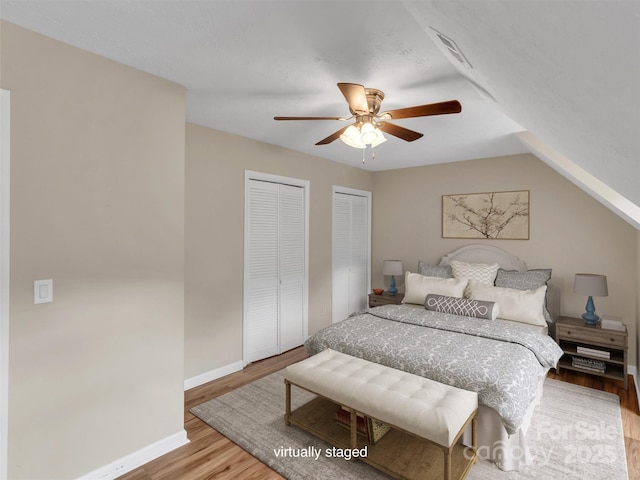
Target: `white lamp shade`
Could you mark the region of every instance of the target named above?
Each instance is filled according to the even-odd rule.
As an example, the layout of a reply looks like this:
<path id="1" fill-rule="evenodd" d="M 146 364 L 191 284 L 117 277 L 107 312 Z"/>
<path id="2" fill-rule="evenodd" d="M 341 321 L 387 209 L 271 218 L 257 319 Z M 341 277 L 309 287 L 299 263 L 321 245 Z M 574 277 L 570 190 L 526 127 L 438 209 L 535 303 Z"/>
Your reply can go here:
<path id="1" fill-rule="evenodd" d="M 357 148 L 365 148 L 366 144 L 362 143 L 360 135 L 360 131 L 358 129 L 355 125 L 351 125 L 340 135 L 340 139 L 346 144 L 352 147 Z"/>
<path id="2" fill-rule="evenodd" d="M 590 296 L 603 297 L 608 296 L 607 276 L 597 274 L 577 273 L 574 280 L 574 292 L 586 296 Z"/>
<path id="3" fill-rule="evenodd" d="M 383 275 L 391 276 L 392 275 L 403 275 L 403 266 L 402 261 L 398 260 L 385 260 L 383 264 Z"/>

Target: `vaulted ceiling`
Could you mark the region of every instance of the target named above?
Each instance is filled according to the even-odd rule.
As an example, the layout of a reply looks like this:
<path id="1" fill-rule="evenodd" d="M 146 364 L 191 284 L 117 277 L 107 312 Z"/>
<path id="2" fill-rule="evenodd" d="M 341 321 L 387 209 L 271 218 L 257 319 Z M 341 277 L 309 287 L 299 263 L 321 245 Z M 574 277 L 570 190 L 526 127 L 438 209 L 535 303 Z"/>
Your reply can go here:
<path id="1" fill-rule="evenodd" d="M 379 170 L 532 152 L 640 229 L 640 2 L 633 0 L 597 0 L 337 1 L 67 0 L 0 0 L 0 18 L 186 86 L 188 121 L 369 170 Z M 357 83 L 384 91 L 383 110 L 457 99 L 463 104 L 461 114 L 399 120 L 395 123 L 425 135 L 411 144 L 394 137 L 375 149 L 375 158 L 362 163 L 362 152 L 337 141 L 321 147 L 314 144 L 345 125 L 338 121 L 275 122 L 273 116 L 350 116 L 337 82 Z M 459 63 L 436 36 L 437 31 L 453 41 L 468 63 Z"/>

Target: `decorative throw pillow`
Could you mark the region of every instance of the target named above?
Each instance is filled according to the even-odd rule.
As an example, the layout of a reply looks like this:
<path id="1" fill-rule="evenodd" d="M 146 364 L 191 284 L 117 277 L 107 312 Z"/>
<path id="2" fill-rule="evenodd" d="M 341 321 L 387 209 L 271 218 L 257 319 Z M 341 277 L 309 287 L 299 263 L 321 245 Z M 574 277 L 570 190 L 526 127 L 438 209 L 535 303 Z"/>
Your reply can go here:
<path id="1" fill-rule="evenodd" d="M 453 260 L 452 259 L 451 264 L 453 275 L 456 278 L 460 279 L 475 280 L 483 284 L 489 285 L 493 285 L 499 268 L 500 268 L 497 263 L 491 264 L 471 263 Z M 469 284 L 464 293 L 464 298 L 469 298 L 470 296 Z"/>
<path id="2" fill-rule="evenodd" d="M 547 284 L 551 277 L 552 269 L 535 269 L 526 271 L 504 270 L 499 268 L 494 285 L 498 287 L 512 288 L 520 290 L 535 290 L 540 287 Z M 546 305 L 546 296 L 543 308 L 543 313 L 545 320 L 549 323 L 553 323 L 554 319 L 549 312 Z"/>
<path id="3" fill-rule="evenodd" d="M 462 297 L 467 281 L 453 278 L 445 278 L 429 277 L 407 271 L 405 275 L 405 295 L 401 302 L 404 303 L 423 305 L 428 294 L 431 293 L 456 297 Z"/>
<path id="4" fill-rule="evenodd" d="M 430 277 L 447 278 L 453 278 L 452 269 L 450 265 L 443 265 L 445 266 L 437 265 L 429 265 L 422 261 L 418 261 L 418 266 L 417 273 L 426 276 Z"/>
<path id="5" fill-rule="evenodd" d="M 474 280 L 470 280 L 471 298 L 484 300 L 498 303 L 500 310 L 499 318 L 530 324 L 542 326 L 548 326 L 543 315 L 543 307 L 547 285 L 542 286 L 535 290 L 522 290 L 484 285 Z"/>
<path id="6" fill-rule="evenodd" d="M 522 290 L 534 290 L 544 285 L 550 280 L 552 271 L 551 269 L 536 269 L 524 271 L 508 270 L 499 269 L 495 281 L 495 285 L 500 287 L 511 288 Z"/>
<path id="7" fill-rule="evenodd" d="M 432 294 L 428 294 L 425 301 L 425 308 L 429 310 L 453 314 L 457 315 L 495 320 L 499 313 L 499 308 L 498 304 L 494 302 L 472 299 L 467 299 L 440 295 Z"/>

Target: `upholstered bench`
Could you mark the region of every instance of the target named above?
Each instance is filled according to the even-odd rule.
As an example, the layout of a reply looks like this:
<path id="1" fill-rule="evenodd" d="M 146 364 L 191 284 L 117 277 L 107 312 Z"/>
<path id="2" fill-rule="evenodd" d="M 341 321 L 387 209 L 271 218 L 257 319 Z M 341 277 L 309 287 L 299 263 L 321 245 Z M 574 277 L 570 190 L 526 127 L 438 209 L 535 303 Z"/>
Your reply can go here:
<path id="1" fill-rule="evenodd" d="M 429 458 L 427 465 L 439 463 L 445 480 L 452 479 L 452 455 L 455 449 L 454 467 L 457 478 L 464 478 L 477 458 L 477 445 L 476 418 L 478 402 L 476 393 L 445 385 L 431 380 L 328 349 L 286 368 L 285 378 L 286 392 L 286 406 L 285 421 L 288 425 L 292 423 L 332 443 L 339 443 L 329 424 L 333 419 L 326 419 L 326 428 L 322 428 L 317 420 L 319 407 L 303 408 L 291 413 L 291 385 L 295 385 L 348 410 L 351 418 L 348 446 L 352 449 L 358 448 L 356 417 L 358 413 L 384 422 L 404 435 L 401 440 L 390 438 L 386 443 L 398 442 L 403 445 L 409 437 L 414 437 L 425 443 L 437 444 L 444 453 L 444 463 Z M 387 434 L 375 445 L 370 446 L 367 457 L 360 459 L 398 478 L 413 478 L 405 472 L 399 473 L 378 458 L 383 453 L 375 453 L 384 448 L 385 440 L 391 434 Z M 457 442 L 470 422 L 472 426 L 473 449 L 465 448 Z M 390 463 L 398 463 L 395 453 Z M 432 471 L 427 478 L 435 478 Z"/>

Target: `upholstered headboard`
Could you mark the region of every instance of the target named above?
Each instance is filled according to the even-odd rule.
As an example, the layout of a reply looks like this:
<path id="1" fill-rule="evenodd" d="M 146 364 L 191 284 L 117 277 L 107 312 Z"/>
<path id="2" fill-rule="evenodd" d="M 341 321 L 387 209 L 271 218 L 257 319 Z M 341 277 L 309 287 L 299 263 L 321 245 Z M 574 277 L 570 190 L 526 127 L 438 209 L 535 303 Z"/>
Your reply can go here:
<path id="1" fill-rule="evenodd" d="M 503 270 L 508 270 L 527 271 L 526 263 L 520 259 L 497 247 L 489 245 L 474 245 L 476 244 L 462 247 L 442 257 L 439 265 L 450 265 L 451 260 L 455 260 L 473 263 L 483 263 L 488 264 L 497 263 Z"/>
<path id="2" fill-rule="evenodd" d="M 460 248 L 442 257 L 439 266 L 450 265 L 451 260 L 455 260 L 473 263 L 484 263 L 488 264 L 497 263 L 503 270 L 509 270 L 526 271 L 527 267 L 524 261 L 495 246 L 478 244 L 472 244 Z M 547 308 L 549 312 L 554 319 L 560 315 L 560 290 L 550 281 L 547 286 L 546 301 Z"/>

